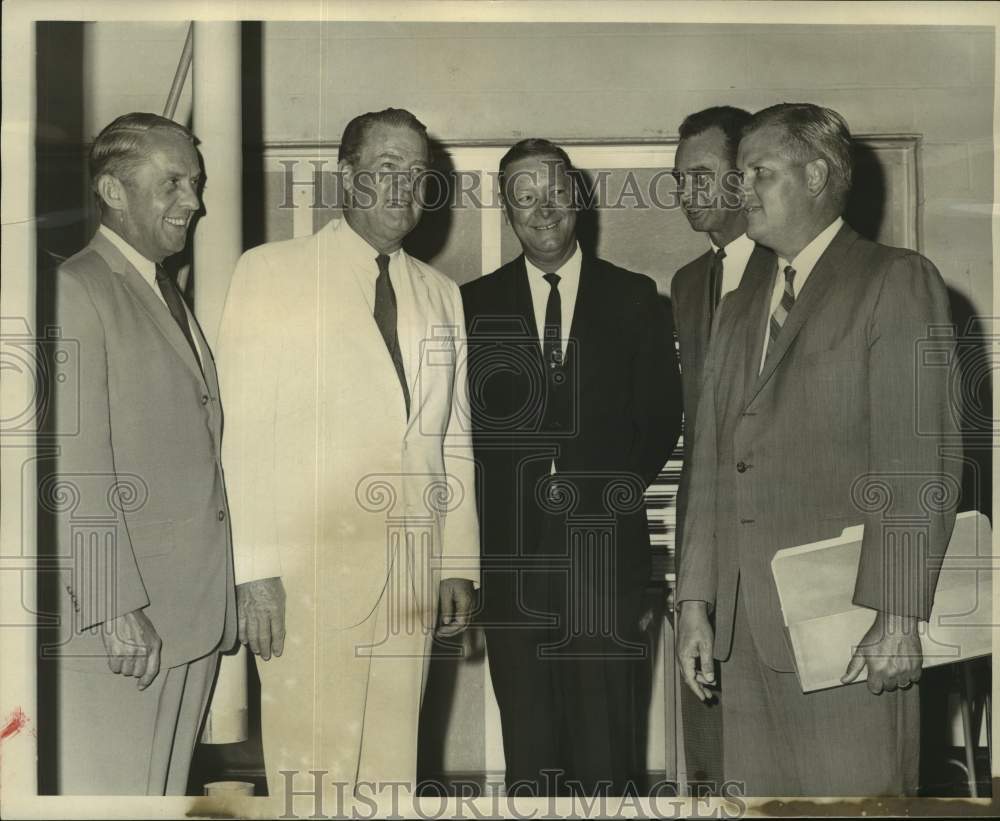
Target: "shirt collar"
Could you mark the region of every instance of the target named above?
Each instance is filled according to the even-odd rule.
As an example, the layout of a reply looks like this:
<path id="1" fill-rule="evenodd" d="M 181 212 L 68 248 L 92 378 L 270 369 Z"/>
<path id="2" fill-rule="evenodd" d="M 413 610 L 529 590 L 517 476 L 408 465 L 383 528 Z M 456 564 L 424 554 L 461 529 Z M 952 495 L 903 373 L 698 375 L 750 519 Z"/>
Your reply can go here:
<path id="1" fill-rule="evenodd" d="M 131 265 L 142 275 L 145 280 L 151 284 L 155 283 L 156 271 L 156 263 L 146 258 L 114 230 L 102 223 L 98 229 L 122 254 Z"/>
<path id="2" fill-rule="evenodd" d="M 557 273 L 561 280 L 571 280 L 575 282 L 579 280 L 582 263 L 582 254 L 579 244 L 577 243 L 574 251 L 570 258 L 556 271 L 551 271 L 543 270 L 534 265 L 525 255 L 525 264 L 529 278 L 536 278 L 543 279 L 546 274 L 551 273 Z"/>
<path id="3" fill-rule="evenodd" d="M 838 216 L 828 227 L 821 232 L 804 248 L 799 252 L 793 260 L 786 260 L 779 257 L 779 271 L 790 264 L 795 270 L 797 283 L 803 282 L 807 278 L 818 261 L 843 225 L 843 219 Z"/>
<path id="4" fill-rule="evenodd" d="M 749 238 L 745 232 L 724 246 L 727 259 L 731 256 L 743 256 L 745 252 L 747 259 L 755 246 L 754 241 Z M 709 234 L 709 240 L 713 254 L 717 252 L 720 248 L 713 242 Z"/>
<path id="5" fill-rule="evenodd" d="M 352 228 L 345 217 L 337 228 L 342 244 L 342 252 L 357 265 L 370 273 L 373 282 L 379 274 L 376 260 L 380 252 L 372 246 Z M 405 253 L 401 247 L 388 256 L 390 260 L 390 264 L 405 257 Z"/>

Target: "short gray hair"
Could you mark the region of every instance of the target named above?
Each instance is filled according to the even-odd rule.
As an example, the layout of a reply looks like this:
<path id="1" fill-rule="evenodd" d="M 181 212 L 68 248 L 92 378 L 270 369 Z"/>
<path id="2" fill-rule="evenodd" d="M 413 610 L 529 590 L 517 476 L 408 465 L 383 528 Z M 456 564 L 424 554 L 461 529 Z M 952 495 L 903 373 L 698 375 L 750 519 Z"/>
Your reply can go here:
<path id="1" fill-rule="evenodd" d="M 780 127 L 785 133 L 783 148 L 797 161 L 808 162 L 818 157 L 826 161 L 830 172 L 830 181 L 837 203 L 843 207 L 852 183 L 852 151 L 851 136 L 847 122 L 839 113 L 831 109 L 809 103 L 781 103 L 755 113 L 743 132 L 744 137 L 766 127 Z"/>
<path id="2" fill-rule="evenodd" d="M 116 118 L 100 132 L 92 145 L 89 158 L 91 184 L 96 194 L 98 180 L 105 175 L 110 175 L 124 182 L 129 181 L 133 172 L 149 157 L 143 142 L 146 136 L 153 129 L 169 130 L 184 137 L 194 145 L 197 141 L 190 130 L 174 121 L 152 113 L 134 112 Z"/>

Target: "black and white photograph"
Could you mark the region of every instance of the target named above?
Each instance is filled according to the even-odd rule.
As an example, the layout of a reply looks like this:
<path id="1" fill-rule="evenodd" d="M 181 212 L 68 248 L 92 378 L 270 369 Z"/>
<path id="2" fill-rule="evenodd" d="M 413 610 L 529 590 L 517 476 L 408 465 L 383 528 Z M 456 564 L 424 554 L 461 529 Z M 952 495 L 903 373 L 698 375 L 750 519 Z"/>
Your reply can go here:
<path id="1" fill-rule="evenodd" d="M 992 749 L 993 517 L 1000 313 L 994 294 L 998 3 L 565 1 L 259 2 L 9 0 L 3 4 L 0 331 L 0 814 L 8 818 L 584 818 L 996 816 Z"/>

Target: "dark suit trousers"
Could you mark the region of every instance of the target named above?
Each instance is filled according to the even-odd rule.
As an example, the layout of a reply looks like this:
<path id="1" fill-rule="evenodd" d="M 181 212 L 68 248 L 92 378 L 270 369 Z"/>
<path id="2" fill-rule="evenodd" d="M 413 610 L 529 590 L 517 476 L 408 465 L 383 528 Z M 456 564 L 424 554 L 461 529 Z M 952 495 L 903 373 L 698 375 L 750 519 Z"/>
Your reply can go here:
<path id="1" fill-rule="evenodd" d="M 776 672 L 763 663 L 757 654 L 741 599 L 738 595 L 731 657 L 722 665 L 726 691 L 723 703 L 724 727 L 724 771 L 727 781 L 744 782 L 747 796 L 896 796 L 916 794 L 919 765 L 919 692 L 917 686 L 875 696 L 862 683 L 803 694 L 794 673 Z"/>
<path id="2" fill-rule="evenodd" d="M 582 563 L 579 555 L 567 564 L 563 553 L 563 562 L 554 561 L 552 570 L 508 574 L 502 586 L 486 583 L 487 613 L 492 625 L 485 630 L 493 686 L 501 714 L 507 789 L 511 795 L 565 795 L 582 789 L 588 796 L 599 790 L 620 795 L 628 781 L 637 779 L 641 769 L 636 730 L 638 720 L 634 694 L 635 674 L 645 646 L 639 642 L 637 619 L 641 598 L 639 594 L 622 603 L 614 594 L 596 599 L 590 594 L 603 586 L 599 562 Z M 554 516 L 548 530 L 563 526 Z"/>
<path id="3" fill-rule="evenodd" d="M 95 664 L 93 671 L 59 666 L 58 713 L 59 730 L 58 791 L 61 795 L 185 795 L 190 766 L 218 666 L 220 654 L 213 652 L 203 658 L 159 672 L 149 687 L 139 692 L 136 678 L 116 675 L 105 665 Z"/>

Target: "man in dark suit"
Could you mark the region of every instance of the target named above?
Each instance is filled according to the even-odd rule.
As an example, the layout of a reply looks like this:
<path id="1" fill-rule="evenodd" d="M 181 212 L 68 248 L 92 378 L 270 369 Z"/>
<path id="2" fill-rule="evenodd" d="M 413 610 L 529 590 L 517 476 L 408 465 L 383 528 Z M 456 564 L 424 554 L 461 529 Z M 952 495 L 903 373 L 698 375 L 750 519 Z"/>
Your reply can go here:
<path id="1" fill-rule="evenodd" d="M 919 680 L 922 662 L 917 624 L 929 617 L 937 575 L 934 561 L 943 555 L 952 531 L 960 486 L 960 464 L 943 456 L 940 445 L 957 430 L 944 363 L 953 353 L 952 337 L 931 331 L 950 322 L 946 288 L 934 265 L 917 253 L 864 240 L 841 219 L 851 180 L 851 136 L 841 115 L 810 104 L 781 104 L 757 113 L 744 133 L 738 153 L 750 237 L 776 251 L 777 269 L 748 281 L 722 304 L 703 378 L 680 574 L 678 655 L 686 682 L 699 697 L 707 697 L 714 657 L 724 662 L 724 776 L 744 783 L 749 795 L 894 795 L 915 791 L 919 748 Z M 797 681 L 770 564 L 777 550 L 830 538 L 857 523 L 865 526 L 853 602 L 872 610 L 872 623 L 846 667 L 843 686 L 803 695 Z M 854 681 L 867 667 L 867 687 Z M 707 615 L 714 608 L 714 636 Z"/>
<path id="2" fill-rule="evenodd" d="M 524 252 L 497 271 L 462 287 L 470 343 L 469 376 L 484 562 L 483 602 L 491 675 L 500 710 L 509 789 L 540 794 L 565 792 L 570 780 L 589 793 L 600 788 L 621 792 L 641 768 L 632 698 L 633 667 L 643 653 L 638 625 L 642 592 L 650 577 L 650 548 L 642 494 L 666 461 L 680 433 L 680 389 L 669 315 L 651 280 L 581 252 L 576 235 L 577 201 L 571 163 L 564 150 L 546 140 L 532 139 L 516 143 L 500 161 L 500 180 L 506 216 Z"/>
<path id="3" fill-rule="evenodd" d="M 58 792 L 65 794 L 185 794 L 190 763 L 222 648 L 233 645 L 237 629 L 227 501 L 220 458 L 222 414 L 213 357 L 196 320 L 160 263 L 184 248 L 190 223 L 200 206 L 201 169 L 192 133 L 176 123 L 153 114 L 135 113 L 117 118 L 96 137 L 91 153 L 91 179 L 101 207 L 101 225 L 87 247 L 61 265 L 56 276 L 55 320 L 64 340 L 72 341 L 79 353 L 78 389 L 55 384 L 55 440 L 60 449 L 51 473 L 41 475 L 41 507 L 51 513 L 63 572 L 58 591 L 63 634 L 53 675 L 58 676 L 57 735 Z"/>
<path id="4" fill-rule="evenodd" d="M 695 439 L 695 426 L 702 371 L 711 335 L 712 323 L 722 297 L 736 289 L 749 271 L 773 271 L 774 255 L 769 249 L 757 245 L 746 234 L 746 215 L 742 207 L 736 168 L 736 154 L 742 130 L 752 116 L 740 108 L 724 106 L 709 108 L 687 116 L 680 127 L 674 174 L 684 212 L 693 230 L 708 235 L 711 248 L 678 270 L 671 283 L 671 303 L 679 342 L 684 401 L 684 440 L 687 455 L 678 490 L 676 543 L 679 547 L 683 541 L 684 513 L 688 495 L 690 453 Z M 714 699 L 703 703 L 687 687 L 681 690 L 683 737 L 687 779 L 715 789 L 722 783 L 722 736 L 721 681 L 717 678 Z"/>

